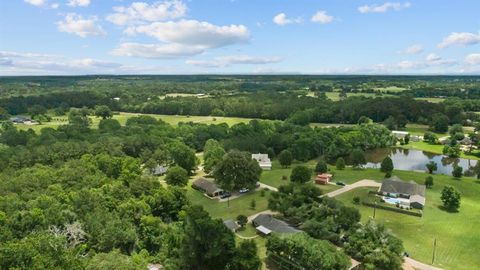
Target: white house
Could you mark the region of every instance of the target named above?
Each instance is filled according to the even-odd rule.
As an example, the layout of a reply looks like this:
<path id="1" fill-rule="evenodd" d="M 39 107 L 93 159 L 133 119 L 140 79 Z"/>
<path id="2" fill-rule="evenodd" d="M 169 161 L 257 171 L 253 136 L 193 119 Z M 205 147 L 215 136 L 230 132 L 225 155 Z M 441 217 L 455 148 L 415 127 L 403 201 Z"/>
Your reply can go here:
<path id="1" fill-rule="evenodd" d="M 404 139 L 408 134 L 409 136 L 409 132 L 403 131 L 394 131 L 396 130 L 392 131 L 392 135 L 393 135 L 398 139 Z"/>
<path id="2" fill-rule="evenodd" d="M 257 153 L 259 154 L 252 154 L 252 159 L 256 160 L 258 162 L 260 167 L 264 170 L 271 170 L 272 168 L 272 164 L 270 159 L 268 156 L 268 154 L 263 154 Z"/>

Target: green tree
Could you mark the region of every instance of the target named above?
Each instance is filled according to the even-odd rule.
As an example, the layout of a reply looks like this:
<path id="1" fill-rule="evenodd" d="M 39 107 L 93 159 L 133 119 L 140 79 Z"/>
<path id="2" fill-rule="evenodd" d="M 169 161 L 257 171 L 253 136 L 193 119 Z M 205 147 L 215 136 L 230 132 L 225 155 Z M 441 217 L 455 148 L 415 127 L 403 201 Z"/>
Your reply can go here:
<path id="1" fill-rule="evenodd" d="M 390 130 L 394 130 L 398 128 L 397 122 L 393 116 L 389 116 L 383 123 L 385 126 L 386 127 Z"/>
<path id="2" fill-rule="evenodd" d="M 237 216 L 237 222 L 242 228 L 247 224 L 248 220 L 247 216 L 241 214 Z"/>
<path id="3" fill-rule="evenodd" d="M 361 116 L 358 120 L 357 122 L 359 125 L 364 124 L 368 124 L 373 123 L 372 119 L 369 118 L 365 116 Z"/>
<path id="4" fill-rule="evenodd" d="M 351 264 L 350 259 L 343 252 L 327 241 L 314 239 L 307 235 L 302 233 L 290 234 L 282 236 L 273 235 L 267 239 L 266 248 L 267 248 L 268 260 L 273 263 L 280 269 L 292 269 L 292 265 L 299 269 L 314 269 L 319 270 L 344 269 L 348 269 Z"/>
<path id="5" fill-rule="evenodd" d="M 96 106 L 95 111 L 95 116 L 100 117 L 103 119 L 113 118 L 113 114 L 111 110 L 108 106 L 104 105 L 98 105 L 100 106 Z"/>
<path id="6" fill-rule="evenodd" d="M 219 219 L 213 220 L 208 213 L 200 206 L 191 206 L 185 212 L 184 229 L 185 235 L 181 244 L 180 261 L 181 269 L 194 269 L 199 270 L 222 269 L 227 269 L 227 266 L 235 255 L 235 241 L 233 233 Z"/>
<path id="7" fill-rule="evenodd" d="M 250 207 L 252 210 L 256 208 L 256 200 L 254 199 L 252 199 L 250 203 Z"/>
<path id="8" fill-rule="evenodd" d="M 166 174 L 165 180 L 167 184 L 172 185 L 179 186 L 183 187 L 187 185 L 188 181 L 188 172 L 183 168 L 179 166 L 174 166 L 169 168 Z"/>
<path id="9" fill-rule="evenodd" d="M 351 156 L 351 161 L 354 168 L 358 168 L 361 167 L 366 164 L 366 160 L 364 154 L 364 152 L 359 149 L 356 149 L 352 151 Z"/>
<path id="10" fill-rule="evenodd" d="M 461 166 L 455 165 L 454 164 L 452 172 L 452 176 L 454 176 L 456 178 L 461 178 L 463 174 L 463 168 Z"/>
<path id="11" fill-rule="evenodd" d="M 449 130 L 449 134 L 452 136 L 454 136 L 458 133 L 464 134 L 463 133 L 463 126 L 460 124 L 455 124 L 451 126 Z"/>
<path id="12" fill-rule="evenodd" d="M 196 167 L 197 163 L 197 158 L 196 158 L 194 150 L 189 147 L 183 143 L 178 141 L 176 141 L 170 144 L 169 143 L 168 149 L 171 156 L 175 164 L 185 169 L 188 173 L 190 175 L 193 173 Z"/>
<path id="13" fill-rule="evenodd" d="M 402 254 L 404 250 L 402 241 L 394 236 L 381 224 L 376 224 L 373 220 L 369 220 L 366 224 L 361 226 L 355 230 L 350 231 L 347 236 L 348 241 L 344 247 L 346 253 L 350 255 L 355 259 L 361 261 L 365 265 L 365 269 L 401 270 L 403 261 Z"/>
<path id="14" fill-rule="evenodd" d="M 437 113 L 433 115 L 431 120 L 430 123 L 430 129 L 435 132 L 439 133 L 443 133 L 448 131 L 448 126 L 450 119 L 445 115 L 441 113 Z"/>
<path id="15" fill-rule="evenodd" d="M 425 183 L 424 183 L 427 188 L 431 188 L 433 186 L 434 182 L 433 177 L 431 176 L 427 176 L 425 179 Z"/>
<path id="16" fill-rule="evenodd" d="M 88 263 L 85 270 L 102 270 L 109 269 L 130 270 L 134 270 L 147 269 L 147 262 L 144 260 L 136 260 L 130 256 L 122 254 L 117 250 L 112 251 L 107 253 L 101 253 L 95 254 L 92 258 Z M 132 257 L 137 257 L 136 255 Z"/>
<path id="17" fill-rule="evenodd" d="M 206 173 L 210 173 L 214 171 L 215 167 L 222 159 L 226 152 L 225 151 L 219 142 L 213 139 L 209 139 L 205 144 L 204 149 L 204 170 Z"/>
<path id="18" fill-rule="evenodd" d="M 229 264 L 228 270 L 257 270 L 261 269 L 262 263 L 258 255 L 258 250 L 256 245 L 253 240 L 246 240 L 242 241 L 236 249 L 235 254 L 232 260 Z"/>
<path id="19" fill-rule="evenodd" d="M 430 132 L 426 132 L 423 137 L 423 139 L 424 141 L 429 143 L 430 144 L 436 144 L 438 140 L 438 138 L 434 133 Z"/>
<path id="20" fill-rule="evenodd" d="M 315 168 L 315 172 L 318 173 L 326 173 L 328 170 L 327 164 L 323 158 L 321 158 L 317 163 Z"/>
<path id="21" fill-rule="evenodd" d="M 381 166 L 380 171 L 384 173 L 385 173 L 385 177 L 391 177 L 394 167 L 392 159 L 388 156 L 384 158 L 381 164 Z"/>
<path id="22" fill-rule="evenodd" d="M 336 169 L 339 170 L 344 170 L 345 168 L 345 160 L 341 157 L 339 157 L 336 161 Z"/>
<path id="23" fill-rule="evenodd" d="M 306 183 L 311 181 L 312 172 L 310 168 L 306 166 L 302 165 L 300 165 L 293 168 L 290 176 L 290 180 L 295 183 Z"/>
<path id="24" fill-rule="evenodd" d="M 445 186 L 442 191 L 441 195 L 441 199 L 445 208 L 450 211 L 458 211 L 458 210 L 460 206 L 461 196 L 460 194 L 454 187 L 450 186 Z"/>
<path id="25" fill-rule="evenodd" d="M 446 155 L 451 158 L 456 158 L 460 157 L 461 151 L 459 145 L 449 146 L 451 145 L 445 145 L 443 149 L 443 154 Z"/>
<path id="26" fill-rule="evenodd" d="M 246 188 L 253 189 L 259 180 L 262 171 L 257 161 L 253 160 L 249 153 L 234 150 L 227 153 L 216 167 L 213 173 L 216 183 L 223 189 L 229 191 L 236 189 Z"/>
<path id="27" fill-rule="evenodd" d="M 427 163 L 426 166 L 427 169 L 430 174 L 431 174 L 438 169 L 437 164 L 436 162 L 432 161 L 431 161 Z"/>
<path id="28" fill-rule="evenodd" d="M 291 164 L 293 160 L 293 156 L 291 152 L 292 151 L 287 150 L 283 150 L 278 156 L 278 161 L 279 159 L 280 165 L 284 168 L 286 168 L 291 165 Z"/>

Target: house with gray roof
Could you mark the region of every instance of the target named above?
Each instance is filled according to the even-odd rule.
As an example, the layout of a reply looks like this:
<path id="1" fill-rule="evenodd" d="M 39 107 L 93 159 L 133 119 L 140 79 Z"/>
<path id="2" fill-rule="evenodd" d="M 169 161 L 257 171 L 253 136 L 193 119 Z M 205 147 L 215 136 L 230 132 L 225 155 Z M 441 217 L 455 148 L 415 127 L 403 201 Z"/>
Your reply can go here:
<path id="1" fill-rule="evenodd" d="M 215 197 L 221 195 L 224 191 L 217 186 L 214 182 L 206 179 L 207 178 L 201 177 L 193 182 L 192 184 L 192 188 L 203 192 L 210 197 Z"/>
<path id="2" fill-rule="evenodd" d="M 264 154 L 258 153 L 256 154 L 252 154 L 252 159 L 256 160 L 261 168 L 263 169 L 261 170 L 271 170 L 272 168 L 272 163 L 268 155 L 269 154 Z"/>
<path id="3" fill-rule="evenodd" d="M 395 198 L 399 198 L 402 202 L 402 204 L 406 203 L 408 205 L 413 208 L 422 209 L 425 205 L 425 199 L 426 185 L 420 185 L 413 181 L 406 182 L 394 176 L 388 179 L 383 180 L 382 184 L 380 188 L 379 193 L 386 197 Z"/>
<path id="4" fill-rule="evenodd" d="M 276 218 L 269 214 L 260 214 L 252 220 L 252 224 L 256 227 L 257 231 L 265 235 L 269 235 L 273 232 L 285 234 L 286 233 L 296 233 L 301 232 L 301 231 L 289 225 L 285 222 Z"/>
<path id="5" fill-rule="evenodd" d="M 240 230 L 240 226 L 237 223 L 236 221 L 229 219 L 224 221 L 223 220 L 224 225 L 229 229 L 234 232 L 236 232 L 239 228 Z"/>

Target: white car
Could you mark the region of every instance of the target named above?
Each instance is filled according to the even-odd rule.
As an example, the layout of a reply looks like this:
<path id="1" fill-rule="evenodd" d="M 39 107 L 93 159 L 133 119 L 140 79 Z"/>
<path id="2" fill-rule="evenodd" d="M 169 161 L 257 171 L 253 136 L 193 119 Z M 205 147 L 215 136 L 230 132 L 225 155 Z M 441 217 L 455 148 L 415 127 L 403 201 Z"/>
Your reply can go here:
<path id="1" fill-rule="evenodd" d="M 238 191 L 241 193 L 246 193 L 250 190 L 247 188 L 243 188 Z"/>

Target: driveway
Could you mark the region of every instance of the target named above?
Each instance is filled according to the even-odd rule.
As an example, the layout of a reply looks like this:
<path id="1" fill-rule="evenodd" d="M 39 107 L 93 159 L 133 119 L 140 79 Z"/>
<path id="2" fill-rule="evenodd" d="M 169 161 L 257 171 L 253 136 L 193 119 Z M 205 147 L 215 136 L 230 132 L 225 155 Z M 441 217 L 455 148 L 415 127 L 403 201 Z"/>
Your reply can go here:
<path id="1" fill-rule="evenodd" d="M 323 196 L 334 197 L 349 191 L 356 188 L 363 187 L 375 187 L 379 188 L 381 185 L 381 183 L 379 183 L 373 180 L 363 179 L 365 180 L 361 180 L 349 185 L 347 185 L 340 189 L 332 191 L 321 196 Z"/>
<path id="2" fill-rule="evenodd" d="M 424 263 L 419 262 L 408 257 L 404 257 L 404 260 L 403 269 L 407 270 L 407 269 L 426 270 L 443 270 L 442 268 L 438 268 Z"/>

